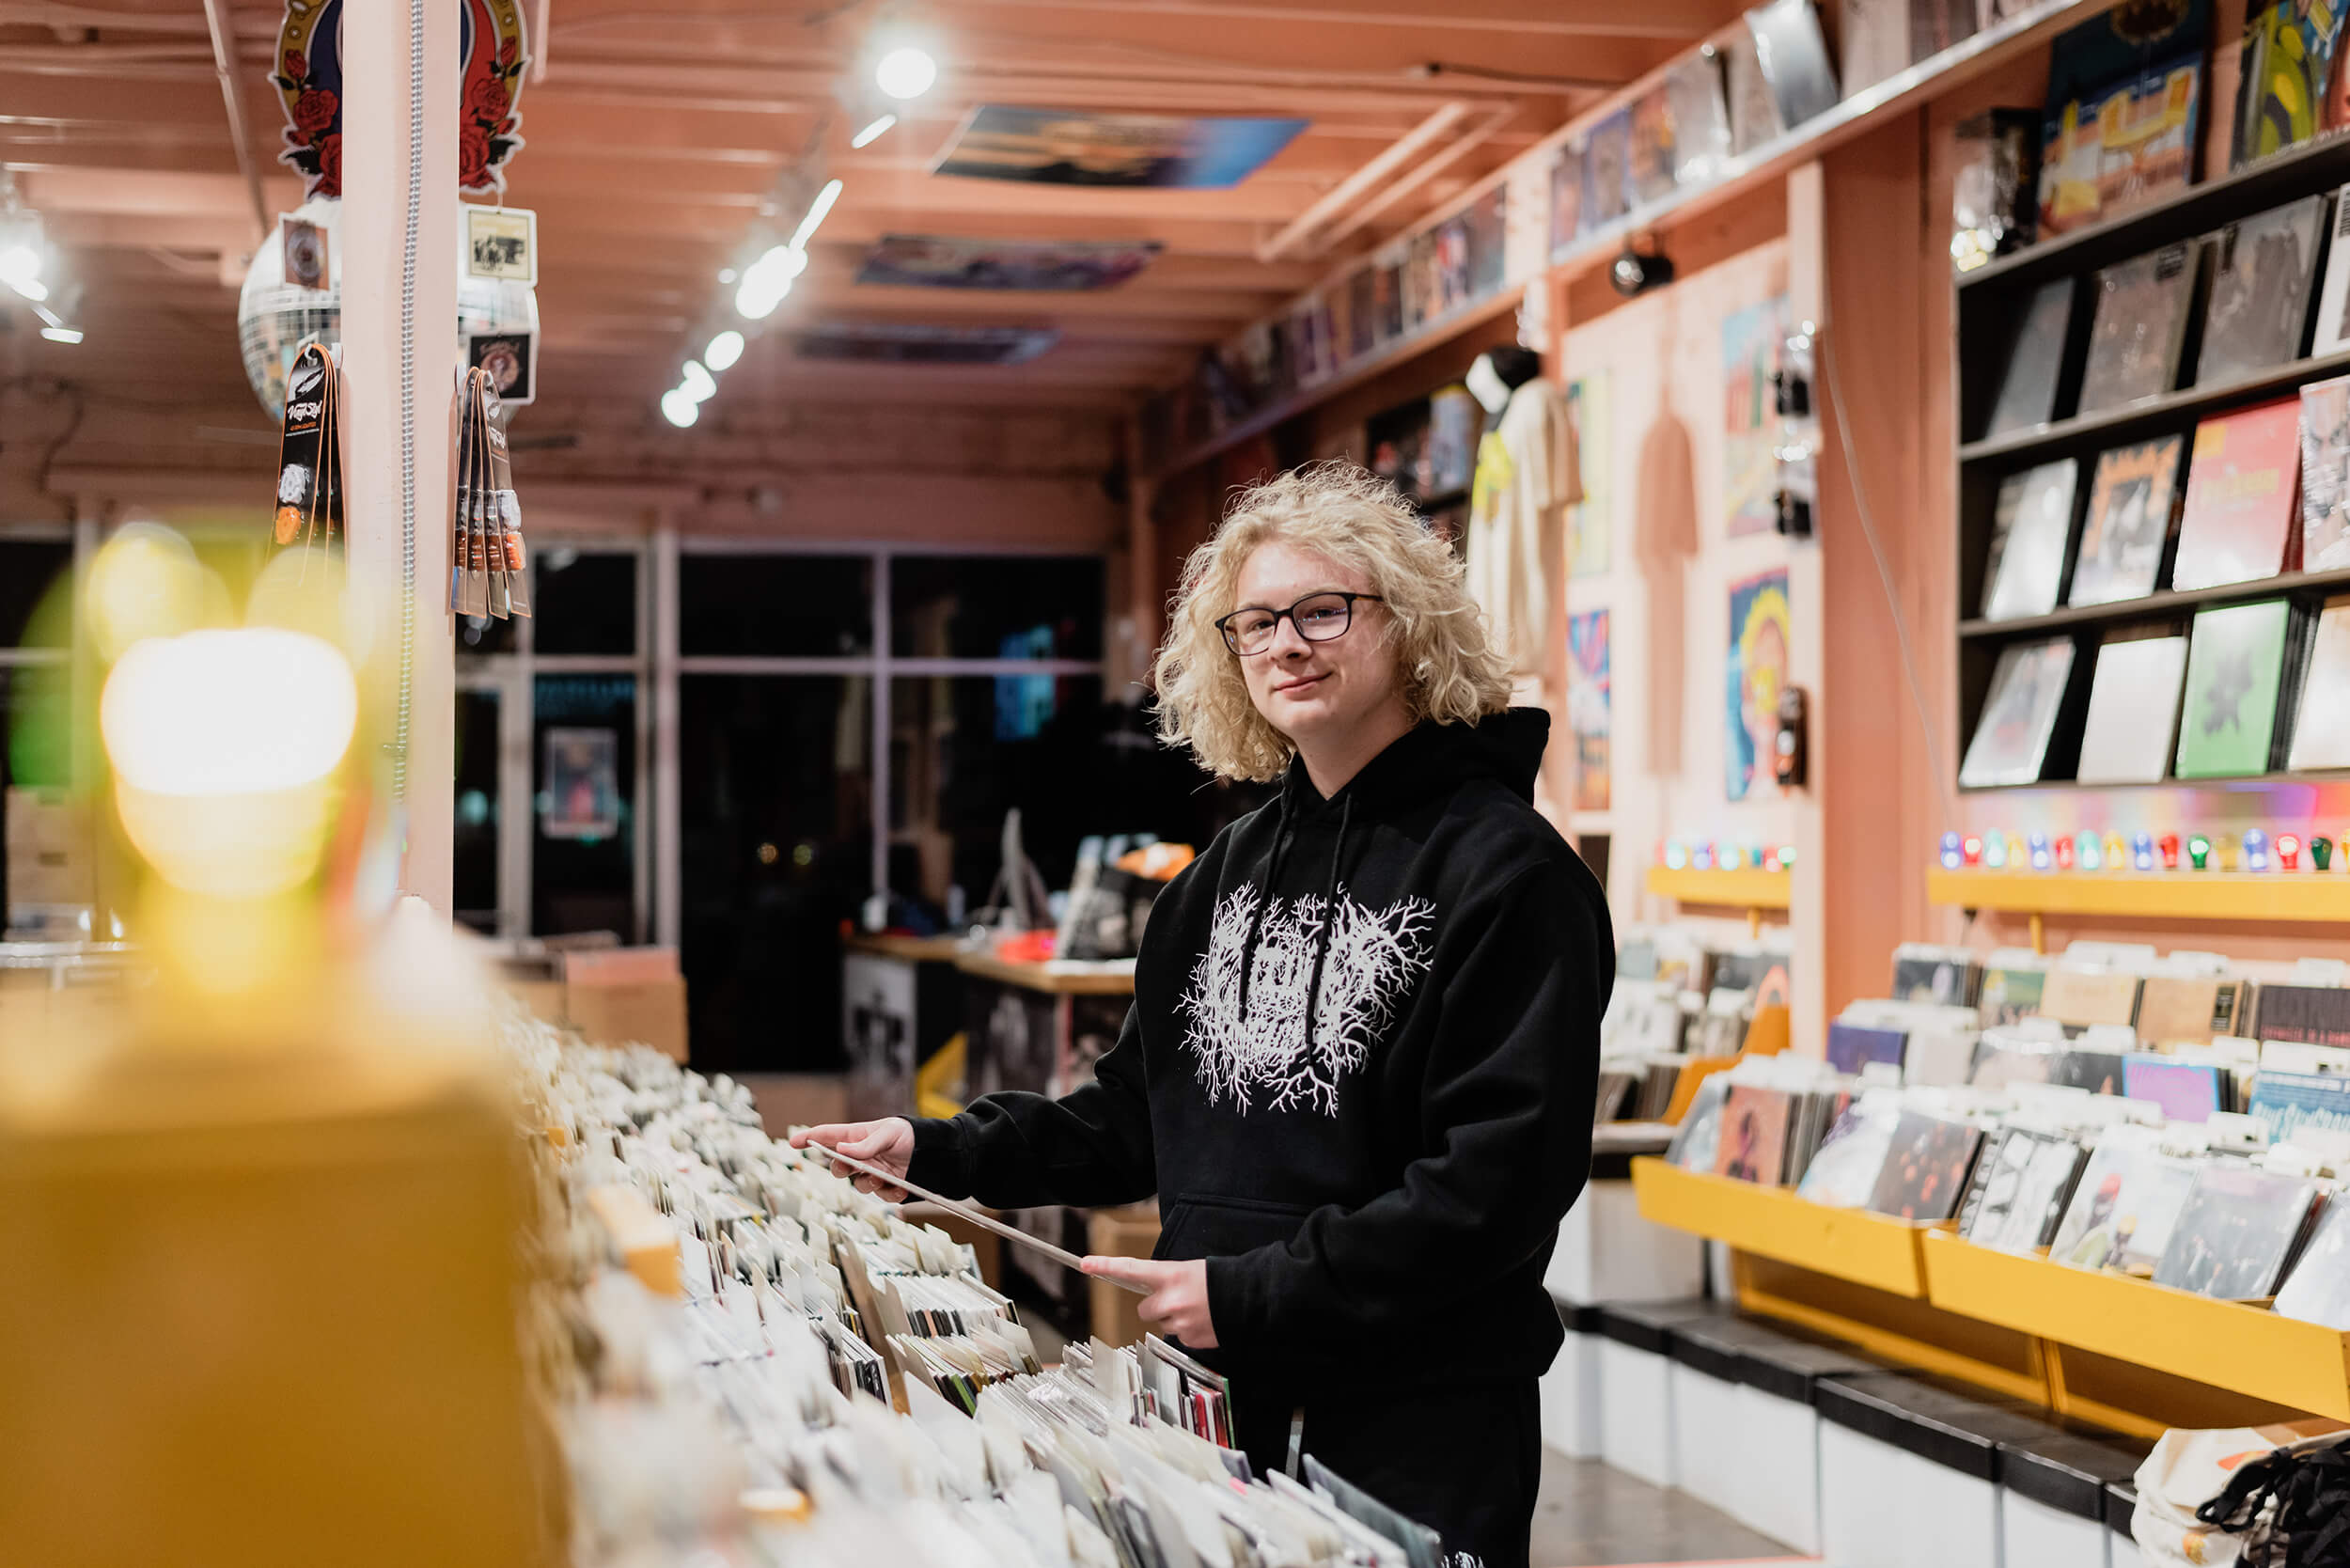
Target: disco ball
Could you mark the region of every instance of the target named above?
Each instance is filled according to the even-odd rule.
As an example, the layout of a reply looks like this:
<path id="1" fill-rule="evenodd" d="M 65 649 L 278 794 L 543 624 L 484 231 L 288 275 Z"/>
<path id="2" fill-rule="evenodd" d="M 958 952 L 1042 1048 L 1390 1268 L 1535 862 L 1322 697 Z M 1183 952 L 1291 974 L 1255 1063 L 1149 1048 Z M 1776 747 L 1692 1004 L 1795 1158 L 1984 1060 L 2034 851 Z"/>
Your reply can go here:
<path id="1" fill-rule="evenodd" d="M 327 196 L 309 199 L 289 215 L 298 222 L 314 225 L 324 237 L 323 289 L 308 288 L 290 279 L 282 228 L 257 250 L 242 288 L 238 314 L 240 347 L 248 382 L 272 420 L 282 420 L 286 380 L 302 347 L 313 340 L 339 349 L 339 305 L 344 270 L 339 230 L 340 200 Z M 457 315 L 451 362 L 468 337 L 488 335 L 534 335 L 540 320 L 534 288 L 525 283 L 473 277 L 465 270 L 462 245 L 458 256 Z M 293 259 L 297 270 L 321 259 L 297 254 Z"/>

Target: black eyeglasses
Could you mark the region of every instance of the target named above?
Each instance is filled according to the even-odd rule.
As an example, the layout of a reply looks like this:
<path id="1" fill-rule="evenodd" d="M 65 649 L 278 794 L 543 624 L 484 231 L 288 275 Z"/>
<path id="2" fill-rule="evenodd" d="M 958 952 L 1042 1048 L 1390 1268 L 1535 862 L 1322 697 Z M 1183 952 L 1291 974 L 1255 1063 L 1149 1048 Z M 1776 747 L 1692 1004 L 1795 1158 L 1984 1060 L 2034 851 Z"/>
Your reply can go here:
<path id="1" fill-rule="evenodd" d="M 1327 642 L 1342 636 L 1349 629 L 1356 601 L 1385 602 L 1376 594 L 1331 590 L 1306 595 L 1286 609 L 1242 608 L 1214 622 L 1235 655 L 1253 656 L 1270 649 L 1281 619 L 1288 619 L 1303 639 L 1309 642 Z"/>

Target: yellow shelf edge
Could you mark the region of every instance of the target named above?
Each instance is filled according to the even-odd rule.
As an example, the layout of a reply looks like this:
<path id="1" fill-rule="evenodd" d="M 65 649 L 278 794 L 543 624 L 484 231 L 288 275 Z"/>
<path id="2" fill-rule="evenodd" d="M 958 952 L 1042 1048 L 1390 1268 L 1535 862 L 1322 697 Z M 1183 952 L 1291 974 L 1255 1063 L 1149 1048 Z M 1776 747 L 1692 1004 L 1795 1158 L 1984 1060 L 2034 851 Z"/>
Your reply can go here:
<path id="1" fill-rule="evenodd" d="M 1685 902 L 1739 908 L 1789 909 L 1792 900 L 1792 873 L 1757 869 L 1714 870 L 1674 869 L 1653 865 L 1646 872 L 1646 887 L 1650 893 Z"/>
<path id="2" fill-rule="evenodd" d="M 1640 1214 L 1651 1221 L 1726 1243 L 1740 1249 L 1904 1297 L 1920 1299 L 1926 1292 L 1918 1241 L 1921 1227 L 1861 1211 L 1830 1208 L 1803 1200 L 1793 1191 L 1683 1170 L 1653 1156 L 1634 1159 L 1633 1177 Z"/>
<path id="3" fill-rule="evenodd" d="M 2350 874 L 2310 871 L 2049 872 L 1936 869 L 1929 871 L 1929 902 L 1935 905 L 2027 914 L 2105 916 L 2241 921 L 2350 922 Z"/>
<path id="4" fill-rule="evenodd" d="M 2273 1311 L 2181 1292 L 2142 1280 L 1989 1249 L 1945 1232 L 1925 1237 L 1922 1251 L 1928 1298 L 1935 1307 L 2175 1376 L 2340 1419 L 2350 1419 L 2350 1340 L 2333 1329 L 2278 1316 Z"/>

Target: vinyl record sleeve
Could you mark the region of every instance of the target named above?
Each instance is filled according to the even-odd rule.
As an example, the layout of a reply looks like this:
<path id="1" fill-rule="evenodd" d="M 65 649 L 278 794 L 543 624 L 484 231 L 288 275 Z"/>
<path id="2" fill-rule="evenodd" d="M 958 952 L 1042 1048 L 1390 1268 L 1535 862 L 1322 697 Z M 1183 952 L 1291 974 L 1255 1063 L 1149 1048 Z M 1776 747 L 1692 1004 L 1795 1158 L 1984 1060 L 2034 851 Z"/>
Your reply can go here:
<path id="1" fill-rule="evenodd" d="M 2200 1168 L 2154 1276 L 2155 1283 L 2225 1300 L 2258 1300 L 2274 1294 L 2286 1263 L 2320 1195 L 2316 1181 L 2214 1161 Z"/>
<path id="2" fill-rule="evenodd" d="M 2202 610 L 2194 617 L 2175 769 L 2179 778 L 2257 776 L 2269 770 L 2292 611 L 2287 600 Z"/>
<path id="3" fill-rule="evenodd" d="M 2350 185 L 2335 192 L 2332 236 L 2320 289 L 2311 352 L 2312 355 L 2331 354 L 2350 346 L 2350 320 L 2345 320 L 2345 310 L 2350 307 L 2350 246 L 2344 245 L 2345 227 L 2350 225 L 2350 202 L 2342 199 Z"/>
<path id="4" fill-rule="evenodd" d="M 2324 235 L 2326 196 L 2315 196 L 2228 225 L 2211 237 L 2212 275 L 2206 321 L 2196 368 L 2196 384 L 2209 385 L 2240 379 L 2300 356 L 2319 249 Z"/>
<path id="5" fill-rule="evenodd" d="M 2350 1046 L 2350 988 L 2283 983 L 2264 983 L 2260 989 L 2256 1031 L 2260 1040 L 2333 1046 Z"/>
<path id="6" fill-rule="evenodd" d="M 2103 452 L 2095 469 L 2067 601 L 2073 606 L 2098 604 L 2148 596 L 2159 584 L 2177 510 L 2177 478 L 2185 447 L 2184 438 L 2175 435 Z"/>
<path id="7" fill-rule="evenodd" d="M 2137 1026 L 2139 1038 L 2151 1046 L 2209 1043 L 2216 1036 L 2238 1034 L 2240 1026 L 2248 1023 L 2246 981 L 2212 976 L 2148 976 L 2141 991 Z"/>
<path id="8" fill-rule="evenodd" d="M 2350 1202 L 2337 1196 L 2325 1200 L 2301 1257 L 2294 1262 L 2275 1295 L 2274 1309 L 2279 1315 L 2300 1321 L 2321 1324 L 2341 1331 L 2350 1331 Z"/>
<path id="9" fill-rule="evenodd" d="M 1731 151 L 1737 158 L 1781 136 L 1785 129 L 1776 102 L 1758 58 L 1756 39 L 1750 31 L 1727 34 L 1722 47 L 1731 135 Z"/>
<path id="10" fill-rule="evenodd" d="M 1952 1218 L 1962 1199 L 1982 1137 L 1980 1130 L 1970 1124 L 1915 1111 L 1903 1111 L 1894 1132 L 1888 1156 L 1868 1207 L 1874 1213 L 1927 1223 Z"/>
<path id="11" fill-rule="evenodd" d="M 2038 782 L 2072 673 L 2076 647 L 2070 636 L 2008 646 L 1999 654 L 1982 712 L 1962 766 L 1960 783 L 1971 789 Z"/>
<path id="12" fill-rule="evenodd" d="M 2272 577 L 2286 570 L 2297 543 L 2300 402 L 2288 397 L 2200 423 L 2195 433 L 2171 585 L 2176 589 L 2194 589 Z"/>
<path id="13" fill-rule="evenodd" d="M 2097 651 L 2076 777 L 2083 783 L 2117 784 L 2157 782 L 2167 776 L 2170 762 L 2188 650 L 2186 636 L 2167 636 L 2105 642 Z"/>
<path id="14" fill-rule="evenodd" d="M 1770 88 L 1782 128 L 1793 130 L 1835 105 L 1841 96 L 1820 24 L 1810 0 L 1774 0 L 1769 4 L 1745 12 L 1745 21 L 1756 45 L 1756 55 L 1762 74 Z"/>
<path id="15" fill-rule="evenodd" d="M 1986 438 L 1996 438 L 2047 423 L 2054 418 L 2066 350 L 2069 346 L 2075 282 L 2069 277 L 2047 282 L 2035 290 L 2017 330 L 1984 433 Z"/>
<path id="16" fill-rule="evenodd" d="M 1592 127 L 1587 137 L 1581 220 L 1584 233 L 1594 231 L 1626 215 L 1631 198 L 1631 110 L 1622 107 Z"/>
<path id="17" fill-rule="evenodd" d="M 2306 662 L 2287 764 L 2292 771 L 2350 768 L 2350 595 L 2327 599 L 2316 618 L 2314 637 Z"/>
<path id="18" fill-rule="evenodd" d="M 1993 537 L 1987 560 L 1982 613 L 1987 619 L 2007 619 L 2047 614 L 2057 606 L 2072 545 L 2078 463 L 2065 459 L 2009 476 L 2001 481 L 1996 502 Z"/>
<path id="19" fill-rule="evenodd" d="M 1780 1184 L 1793 1105 L 1788 1091 L 1748 1084 L 1731 1085 L 1722 1114 L 1720 1138 L 1714 1173 L 1767 1186 Z"/>
<path id="20" fill-rule="evenodd" d="M 1988 1030 L 2036 1014 L 2049 972 L 2044 968 L 2024 968 L 2000 965 L 1985 967 L 1977 1000 L 1982 1027 Z"/>
<path id="21" fill-rule="evenodd" d="M 2092 324 L 2077 409 L 2081 415 L 2103 412 L 2166 394 L 2176 387 L 2184 342 L 2194 302 L 2202 242 L 2190 240 L 2100 270 L 2092 278 Z"/>
<path id="22" fill-rule="evenodd" d="M 2110 1132 L 2087 1162 L 2051 1246 L 2050 1260 L 2071 1266 L 2127 1273 L 2150 1273 L 2159 1261 L 2193 1184 L 2193 1165 L 2161 1154 L 2149 1144 L 2119 1141 Z"/>
<path id="23" fill-rule="evenodd" d="M 1804 1199 L 1837 1208 L 1858 1209 L 1869 1203 L 1883 1169 L 1900 1117 L 1898 1102 L 1887 1097 L 1863 1098 L 1840 1116 L 1803 1172 L 1797 1190 Z"/>
<path id="24" fill-rule="evenodd" d="M 2329 571 L 2350 566 L 2350 377 L 2341 377 L 2301 387 L 2301 494 L 2302 564 L 2305 572 Z"/>

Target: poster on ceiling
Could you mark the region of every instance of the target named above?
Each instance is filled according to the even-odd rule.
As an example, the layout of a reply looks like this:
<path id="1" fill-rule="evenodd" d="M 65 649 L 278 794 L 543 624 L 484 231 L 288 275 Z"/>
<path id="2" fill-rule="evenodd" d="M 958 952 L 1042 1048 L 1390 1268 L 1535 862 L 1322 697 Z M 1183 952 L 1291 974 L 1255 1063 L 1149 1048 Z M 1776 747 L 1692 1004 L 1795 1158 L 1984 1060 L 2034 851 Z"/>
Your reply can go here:
<path id="1" fill-rule="evenodd" d="M 1773 768 L 1779 696 L 1788 684 L 1792 628 L 1788 572 L 1782 568 L 1734 583 L 1730 591 L 1729 638 L 1725 682 L 1727 715 L 1727 794 L 1731 801 L 1774 799 L 1779 792 Z"/>
<path id="2" fill-rule="evenodd" d="M 854 280 L 859 285 L 909 288 L 1050 291 L 1089 291 L 1117 287 L 1136 275 L 1163 251 L 1161 241 L 1098 241 L 1032 242 L 888 234 L 870 247 Z"/>
<path id="3" fill-rule="evenodd" d="M 1309 123 L 1303 118 L 1196 118 L 981 104 L 969 112 L 932 171 L 936 174 L 1022 182 L 1126 188 L 1223 189 L 1237 185 L 1287 146 Z"/>
<path id="4" fill-rule="evenodd" d="M 1571 664 L 1567 708 L 1576 755 L 1573 808 L 1579 811 L 1606 811 L 1611 808 L 1610 761 L 1610 618 L 1607 609 L 1570 615 L 1568 632 Z"/>
<path id="5" fill-rule="evenodd" d="M 1776 379 L 1786 327 L 1789 305 L 1784 295 L 1727 316 L 1723 325 L 1724 412 L 1724 506 L 1728 533 L 1733 536 L 1774 530 L 1777 517 Z"/>
<path id="6" fill-rule="evenodd" d="M 1567 509 L 1567 543 L 1570 576 L 1580 577 L 1605 574 L 1611 569 L 1613 436 L 1606 371 L 1594 371 L 1568 383 L 1564 400 L 1582 491 L 1582 499 Z"/>
<path id="7" fill-rule="evenodd" d="M 973 365 L 1010 366 L 1034 360 L 1058 341 L 1058 329 L 1046 327 L 978 326 L 845 321 L 822 323 L 798 334 L 793 340 L 798 356 L 808 359 L 898 364 Z"/>

